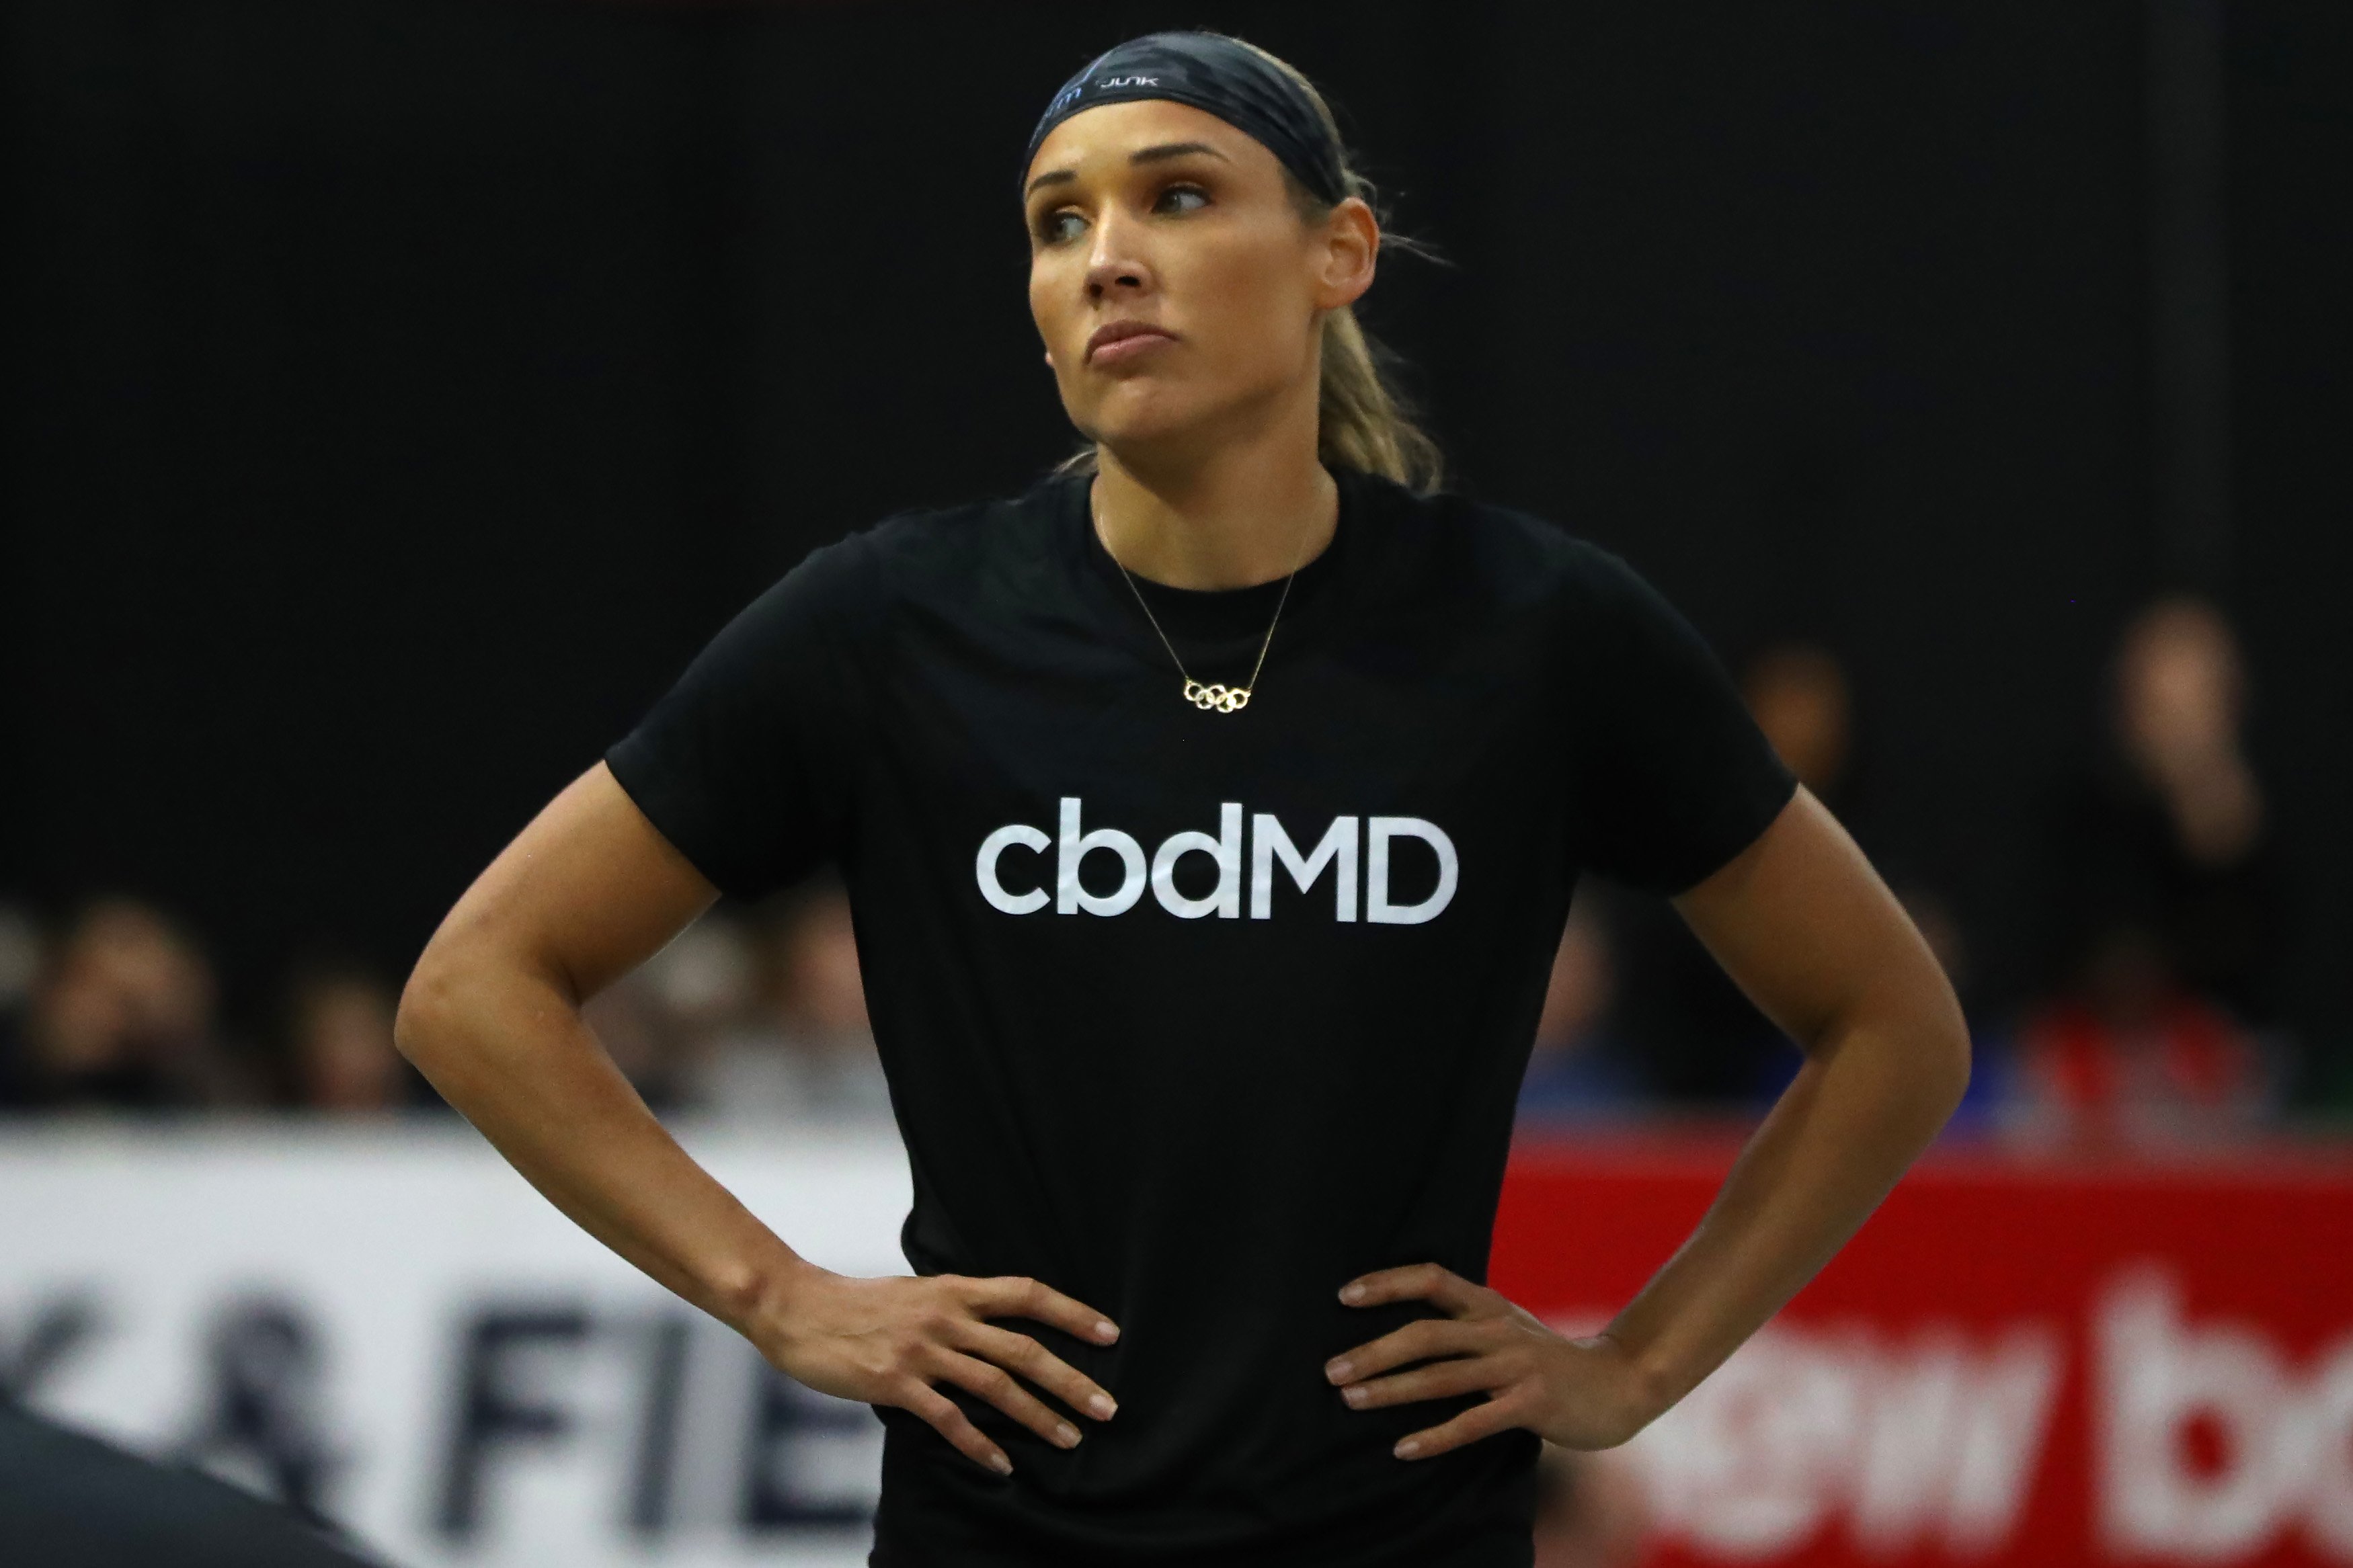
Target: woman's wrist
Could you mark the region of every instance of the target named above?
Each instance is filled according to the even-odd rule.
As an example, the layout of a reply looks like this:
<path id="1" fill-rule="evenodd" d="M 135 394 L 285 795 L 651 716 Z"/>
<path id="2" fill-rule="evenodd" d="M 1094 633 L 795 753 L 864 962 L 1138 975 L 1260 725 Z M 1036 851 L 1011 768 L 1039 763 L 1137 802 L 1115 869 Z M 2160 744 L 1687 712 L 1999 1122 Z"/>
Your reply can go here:
<path id="1" fill-rule="evenodd" d="M 829 1272 L 798 1256 L 772 1236 L 761 1257 L 733 1261 L 712 1281 L 709 1294 L 712 1313 L 765 1352 L 782 1337 L 798 1304 L 821 1279 L 830 1278 Z"/>
<path id="2" fill-rule="evenodd" d="M 1680 1372 L 1653 1352 L 1646 1353 L 1620 1345 L 1629 1368 L 1629 1395 L 1637 1431 L 1662 1415 L 1678 1401 L 1690 1385 Z"/>
<path id="3" fill-rule="evenodd" d="M 1603 1446 L 1613 1447 L 1632 1437 L 1667 1410 L 1680 1394 L 1672 1370 L 1609 1332 L 1570 1342 L 1578 1351 L 1599 1355 L 1610 1373 L 1603 1381 L 1603 1409 L 1594 1412 L 1596 1428 L 1609 1439 Z"/>

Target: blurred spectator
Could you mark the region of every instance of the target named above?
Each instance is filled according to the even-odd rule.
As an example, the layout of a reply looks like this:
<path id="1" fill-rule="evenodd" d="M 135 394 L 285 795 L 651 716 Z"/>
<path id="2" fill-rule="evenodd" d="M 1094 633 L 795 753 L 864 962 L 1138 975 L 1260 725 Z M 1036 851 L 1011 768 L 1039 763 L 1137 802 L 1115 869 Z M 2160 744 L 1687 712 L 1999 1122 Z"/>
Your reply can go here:
<path id="1" fill-rule="evenodd" d="M 396 1000 L 389 987 L 375 975 L 356 967 L 318 966 L 300 974 L 290 989 L 286 1062 L 290 1100 L 303 1109 L 340 1114 L 380 1114 L 409 1108 L 420 1102 L 419 1081 L 394 1044 L 393 1026 Z"/>
<path id="2" fill-rule="evenodd" d="M 737 920 L 714 910 L 688 927 L 659 953 L 589 1003 L 583 1014 L 609 1053 L 652 1108 L 667 1112 L 690 1106 L 697 1080 L 723 1039 L 744 1027 L 755 1005 L 755 960 L 752 942 Z"/>
<path id="3" fill-rule="evenodd" d="M 1752 1005 L 1665 900 L 1626 895 L 1612 900 L 1610 914 L 1621 954 L 1619 999 L 1611 1026 L 1657 1096 L 1680 1103 L 1746 1104 L 1787 1077 L 1790 1047 L 1783 1035 Z M 1850 787 L 1856 752 L 1851 685 L 1837 657 L 1815 643 L 1788 641 L 1767 646 L 1742 669 L 1742 690 L 1768 741 L 1803 784 L 1846 821 L 1852 809 Z"/>
<path id="4" fill-rule="evenodd" d="M 1995 1129 L 2013 1096 L 2014 1060 L 2012 1042 L 1979 1005 L 1973 986 L 1974 971 L 1961 926 L 1947 903 L 1934 892 L 1914 885 L 1895 889 L 1897 897 L 1946 974 L 1962 1005 L 1968 1026 L 1972 1050 L 1971 1075 L 1962 1100 L 1947 1124 L 1947 1131 L 1968 1137 Z M 1759 1091 L 1760 1100 L 1775 1099 L 1794 1077 L 1805 1058 L 1796 1044 L 1783 1037 L 1775 1047 L 1772 1068 Z"/>
<path id="5" fill-rule="evenodd" d="M 19 1016 L 32 996 L 43 965 L 46 941 L 38 921 L 26 910 L 15 903 L 0 901 L 0 1018 Z"/>
<path id="6" fill-rule="evenodd" d="M 1630 1568 L 1641 1560 L 1651 1524 L 1651 1510 L 1642 1480 L 1621 1451 L 1573 1451 L 1546 1443 L 1538 1465 L 1534 1568 Z"/>
<path id="7" fill-rule="evenodd" d="M 2221 613 L 2202 600 L 2175 595 L 2151 605 L 2126 627 L 2115 662 L 2110 751 L 2064 794 L 2052 828 L 2045 995 L 2022 1029 L 2018 1128 L 2051 1135 L 2089 1136 L 2210 1132 L 2247 1125 L 2271 1109 L 2284 1064 L 2268 1058 L 2259 1033 L 2276 1024 L 2276 959 L 2284 933 L 2284 883 L 2263 792 L 2242 745 L 2246 682 L 2237 641 Z"/>
<path id="8" fill-rule="evenodd" d="M 837 879 L 825 875 L 788 895 L 763 921 L 763 1002 L 750 1026 L 723 1036 L 700 1068 L 692 1103 L 732 1121 L 825 1120 L 879 1121 L 890 1117 L 889 1099 L 868 1016 L 849 903 Z"/>
<path id="9" fill-rule="evenodd" d="M 112 898 L 95 902 L 68 929 L 35 992 L 17 1053 L 0 1091 L 0 1100 L 28 1107 L 162 1109 L 251 1103 L 257 1099 L 248 1075 L 240 1073 L 215 1033 L 216 984 L 207 962 L 180 929 L 152 907 L 132 899 Z"/>
<path id="10" fill-rule="evenodd" d="M 2016 1096 L 2005 1112 L 2005 1130 L 2024 1140 L 2080 1142 L 2175 1141 L 2243 1132 L 2258 1126 L 2274 1109 L 2273 1075 L 2252 1037 L 2203 998 L 2167 986 L 2155 968 L 2135 959 L 2117 963 L 2113 987 L 2088 997 L 2063 999 L 2038 1011 L 2022 1029 Z"/>
<path id="11" fill-rule="evenodd" d="M 1767 647 L 1746 666 L 1741 685 L 1754 718 L 1782 760 L 1809 789 L 1843 816 L 1853 748 L 1852 689 L 1842 666 L 1828 649 L 1807 642 L 1785 642 Z"/>
<path id="12" fill-rule="evenodd" d="M 758 1005 L 759 959 L 753 936 L 741 921 L 715 910 L 702 918 L 648 963 L 643 972 L 654 986 L 665 1012 L 681 1038 L 684 1059 L 696 1062 L 707 1057 L 722 1039 L 744 1026 Z"/>
<path id="13" fill-rule="evenodd" d="M 40 924 L 29 911 L 14 903 L 0 903 L 0 1107 L 9 1103 L 8 1085 L 13 1081 L 23 1057 L 26 1016 L 46 962 L 46 937 Z"/>
<path id="14" fill-rule="evenodd" d="M 1555 959 L 1529 1064 L 1518 1101 L 1521 1117 L 1541 1121 L 1571 1120 L 1596 1113 L 1620 1110 L 1641 1099 L 1640 1081 L 1601 1027 L 1611 1003 L 1614 984 L 1609 941 L 1591 901 L 1581 897 L 1572 905 Z"/>

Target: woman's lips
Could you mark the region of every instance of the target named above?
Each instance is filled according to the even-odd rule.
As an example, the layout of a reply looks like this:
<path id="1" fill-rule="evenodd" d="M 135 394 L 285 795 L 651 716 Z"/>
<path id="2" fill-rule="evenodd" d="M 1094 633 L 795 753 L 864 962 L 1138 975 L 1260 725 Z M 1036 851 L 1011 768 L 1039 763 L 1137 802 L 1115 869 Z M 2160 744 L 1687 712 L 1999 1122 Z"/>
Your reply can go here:
<path id="1" fill-rule="evenodd" d="M 1115 365 L 1139 358 L 1157 348 L 1176 342 L 1175 335 L 1160 329 L 1133 322 L 1110 323 L 1096 331 L 1089 341 L 1086 358 L 1091 365 Z"/>

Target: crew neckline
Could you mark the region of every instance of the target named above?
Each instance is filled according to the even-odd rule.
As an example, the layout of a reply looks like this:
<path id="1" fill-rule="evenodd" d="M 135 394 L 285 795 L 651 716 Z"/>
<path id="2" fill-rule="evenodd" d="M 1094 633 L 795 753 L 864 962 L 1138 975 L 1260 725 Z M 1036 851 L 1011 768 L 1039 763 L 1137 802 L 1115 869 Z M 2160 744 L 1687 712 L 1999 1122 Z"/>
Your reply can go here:
<path id="1" fill-rule="evenodd" d="M 1359 502 L 1347 470 L 1332 469 L 1338 490 L 1337 518 L 1332 539 L 1291 576 L 1288 599 L 1283 598 L 1285 577 L 1238 587 L 1201 589 L 1167 584 L 1128 572 L 1109 552 L 1095 529 L 1088 500 L 1091 474 L 1068 475 L 1063 509 L 1066 521 L 1092 574 L 1107 586 L 1145 637 L 1156 645 L 1151 627 L 1135 611 L 1139 594 L 1164 631 L 1176 637 L 1181 629 L 1203 639 L 1262 638 L 1280 602 L 1282 613 L 1273 638 L 1278 646 L 1313 616 L 1310 612 L 1327 596 L 1324 590 L 1340 573 L 1358 525 Z"/>

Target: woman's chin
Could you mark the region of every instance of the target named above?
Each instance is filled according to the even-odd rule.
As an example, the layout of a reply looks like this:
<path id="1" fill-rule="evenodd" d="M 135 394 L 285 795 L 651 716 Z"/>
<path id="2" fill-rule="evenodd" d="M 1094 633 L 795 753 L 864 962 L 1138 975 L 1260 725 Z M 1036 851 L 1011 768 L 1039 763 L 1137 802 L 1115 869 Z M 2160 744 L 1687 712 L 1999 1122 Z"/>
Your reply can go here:
<path id="1" fill-rule="evenodd" d="M 1189 450 L 1206 439 L 1205 420 L 1175 416 L 1166 411 L 1155 411 L 1148 416 L 1103 419 L 1082 428 L 1092 439 L 1116 454 L 1139 458 L 1165 458 Z"/>
<path id="2" fill-rule="evenodd" d="M 1140 398 L 1120 397 L 1092 411 L 1093 418 L 1076 422 L 1087 437 L 1114 453 L 1129 467 L 1135 461 L 1160 463 L 1202 454 L 1235 441 L 1238 425 L 1247 426 L 1252 416 L 1230 405 L 1204 406 L 1197 401 L 1164 395 Z"/>

